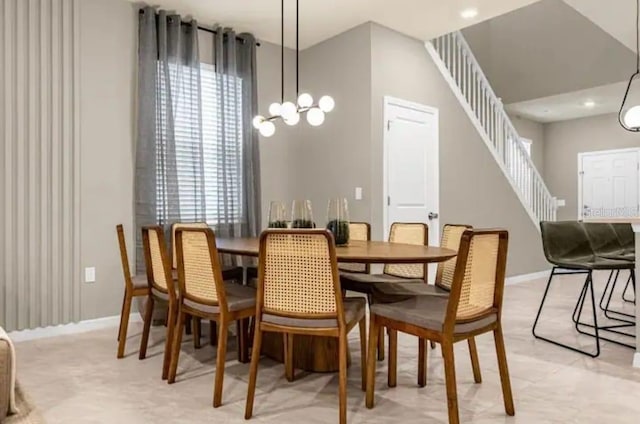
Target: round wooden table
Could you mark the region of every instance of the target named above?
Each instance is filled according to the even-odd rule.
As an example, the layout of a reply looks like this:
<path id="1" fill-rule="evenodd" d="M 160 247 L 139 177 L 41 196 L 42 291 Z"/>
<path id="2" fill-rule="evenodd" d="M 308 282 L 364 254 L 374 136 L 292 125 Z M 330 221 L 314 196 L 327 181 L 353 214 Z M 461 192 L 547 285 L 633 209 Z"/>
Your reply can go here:
<path id="1" fill-rule="evenodd" d="M 350 241 L 348 246 L 335 247 L 338 262 L 378 264 L 387 263 L 399 264 L 416 263 L 427 264 L 445 261 L 456 256 L 456 252 L 446 248 L 375 241 Z M 294 368 L 315 372 L 334 372 L 338 370 L 338 338 L 307 336 L 295 336 L 294 341 Z M 216 238 L 216 243 L 219 253 L 253 257 L 259 257 L 259 238 Z M 273 333 L 264 333 L 262 344 L 262 353 L 269 357 L 283 363 L 283 341 L 281 335 Z"/>

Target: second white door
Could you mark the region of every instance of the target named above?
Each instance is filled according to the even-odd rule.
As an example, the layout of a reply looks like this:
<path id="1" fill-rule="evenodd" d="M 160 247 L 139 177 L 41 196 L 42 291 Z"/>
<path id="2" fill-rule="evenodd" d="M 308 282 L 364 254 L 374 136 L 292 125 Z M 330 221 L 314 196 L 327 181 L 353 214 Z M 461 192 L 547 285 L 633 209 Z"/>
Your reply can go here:
<path id="1" fill-rule="evenodd" d="M 387 237 L 390 225 L 394 222 L 423 222 L 429 224 L 429 245 L 439 245 L 439 180 L 438 157 L 438 113 L 437 109 L 386 97 L 385 102 L 385 146 L 386 192 L 385 237 Z M 436 272 L 430 270 L 431 281 Z"/>

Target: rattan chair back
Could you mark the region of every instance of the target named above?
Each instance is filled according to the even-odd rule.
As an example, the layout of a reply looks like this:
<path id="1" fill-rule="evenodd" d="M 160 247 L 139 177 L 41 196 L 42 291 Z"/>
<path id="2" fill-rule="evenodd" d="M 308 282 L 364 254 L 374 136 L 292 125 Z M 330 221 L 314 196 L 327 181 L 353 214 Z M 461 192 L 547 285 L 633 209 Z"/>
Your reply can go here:
<path id="1" fill-rule="evenodd" d="M 404 223 L 396 222 L 391 225 L 389 236 L 389 242 L 394 243 L 398 243 L 418 245 L 428 245 L 428 226 L 423 223 Z M 411 279 L 425 278 L 426 272 L 425 266 L 420 264 L 385 264 L 383 272 L 388 275 Z"/>
<path id="2" fill-rule="evenodd" d="M 177 270 L 177 256 L 176 237 L 176 233 L 177 229 L 184 228 L 199 228 L 197 229 L 209 228 L 208 224 L 204 222 L 192 222 L 188 223 L 184 222 L 177 222 L 172 224 L 171 229 L 171 239 L 172 261 L 172 268 Z"/>
<path id="3" fill-rule="evenodd" d="M 507 230 L 465 230 L 462 236 L 453 281 L 445 327 L 453 331 L 456 322 L 467 322 L 482 318 L 492 313 L 501 312 L 504 287 L 508 234 Z"/>
<path id="4" fill-rule="evenodd" d="M 195 301 L 202 304 L 219 305 L 226 310 L 226 303 L 224 283 L 213 231 L 207 227 L 178 227 L 176 231 L 176 245 L 178 265 L 178 272 L 179 290 L 182 297 Z"/>
<path id="5" fill-rule="evenodd" d="M 462 235 L 467 229 L 471 229 L 472 227 L 468 225 L 461 225 L 447 224 L 443 227 L 440 245 L 441 247 L 450 249 L 457 252 L 459 248 Z M 455 257 L 446 261 L 438 263 L 435 284 L 441 288 L 450 291 L 452 283 L 457 260 Z"/>
<path id="6" fill-rule="evenodd" d="M 296 318 L 337 318 L 339 323 L 344 323 L 341 294 L 334 242 L 331 233 L 325 230 L 268 230 L 262 233 L 260 243 L 260 257 L 258 291 L 258 312 Z"/>
<path id="7" fill-rule="evenodd" d="M 357 241 L 369 241 L 371 238 L 371 231 L 370 224 L 365 222 L 349 222 L 349 239 Z M 370 273 L 370 264 L 352 263 L 338 263 L 339 270 L 354 273 Z"/>
<path id="8" fill-rule="evenodd" d="M 150 289 L 154 289 L 168 294 L 171 299 L 175 299 L 175 288 L 172 277 L 169 259 L 162 227 L 158 226 L 150 226 L 142 228 L 143 240 L 143 248 L 145 256 L 145 262 Z"/>

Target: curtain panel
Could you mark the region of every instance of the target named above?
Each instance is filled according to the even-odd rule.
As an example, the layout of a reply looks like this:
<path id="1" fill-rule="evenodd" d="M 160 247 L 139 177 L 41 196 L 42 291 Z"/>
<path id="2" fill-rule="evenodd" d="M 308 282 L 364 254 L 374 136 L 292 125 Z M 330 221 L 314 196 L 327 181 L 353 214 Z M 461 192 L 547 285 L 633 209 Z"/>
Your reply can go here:
<path id="1" fill-rule="evenodd" d="M 142 253 L 141 228 L 146 225 L 163 225 L 167 231 L 174 222 L 208 222 L 220 236 L 256 236 L 260 229 L 260 180 L 258 136 L 252 129 L 251 121 L 257 110 L 256 63 L 255 39 L 249 34 L 242 34 L 240 41 L 231 29 L 217 28 L 217 34 L 199 31 L 196 21 L 182 22 L 181 17 L 147 7 L 141 11 L 139 19 L 138 129 L 136 150 L 135 201 L 138 272 L 144 270 L 144 259 Z M 198 36 L 213 37 L 215 63 L 213 69 L 199 63 Z"/>

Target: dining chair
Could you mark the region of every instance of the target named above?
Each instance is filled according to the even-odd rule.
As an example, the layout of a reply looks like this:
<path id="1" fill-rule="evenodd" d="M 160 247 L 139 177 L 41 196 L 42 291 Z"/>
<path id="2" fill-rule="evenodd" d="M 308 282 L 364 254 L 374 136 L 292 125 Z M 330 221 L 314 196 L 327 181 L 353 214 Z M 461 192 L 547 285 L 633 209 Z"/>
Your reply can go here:
<path id="1" fill-rule="evenodd" d="M 178 229 L 191 228 L 202 229 L 211 227 L 205 222 L 176 222 L 171 225 L 172 268 L 172 275 L 175 281 L 177 281 L 177 265 L 176 232 Z M 185 324 L 187 329 L 187 334 L 193 333 L 193 338 L 194 348 L 200 348 L 201 330 L 201 323 L 200 319 L 189 316 Z M 237 281 L 242 283 L 244 274 L 243 268 L 238 266 L 223 266 L 222 271 L 223 277 L 225 281 Z M 217 331 L 215 322 L 210 322 L 210 335 L 211 345 L 217 338 Z"/>
<path id="2" fill-rule="evenodd" d="M 369 223 L 365 222 L 349 222 L 349 240 L 360 241 L 370 241 L 371 237 L 371 228 Z M 370 274 L 370 264 L 352 263 L 343 263 L 339 262 L 338 267 L 340 272 Z"/>
<path id="3" fill-rule="evenodd" d="M 427 283 L 427 267 L 422 264 L 385 264 L 383 270 L 383 274 L 373 274 L 358 272 L 342 272 L 340 277 L 342 289 L 362 293 L 366 295 L 369 303 L 371 305 L 374 286 L 377 283 L 388 283 L 392 284 L 401 283 Z M 388 239 L 390 243 L 400 243 L 422 245 L 428 245 L 428 226 L 423 223 L 404 223 L 396 222 L 391 225 Z M 384 334 L 382 328 L 381 333 L 378 339 L 379 347 L 378 345 L 377 356 L 378 360 L 384 360 Z"/>
<path id="4" fill-rule="evenodd" d="M 118 240 L 125 287 L 118 334 L 118 343 L 117 358 L 119 359 L 124 357 L 128 328 L 129 319 L 131 311 L 132 302 L 134 297 L 149 296 L 149 288 L 146 276 L 140 275 L 131 275 L 123 226 L 122 224 L 117 224 L 116 229 Z"/>
<path id="5" fill-rule="evenodd" d="M 139 355 L 139 359 L 145 359 L 154 307 L 156 301 L 167 302 L 169 306 L 166 325 L 166 336 L 162 372 L 162 379 L 166 381 L 169 372 L 171 349 L 175 329 L 177 314 L 177 298 L 175 282 L 172 276 L 170 259 L 165 243 L 164 232 L 161 226 L 146 226 L 142 228 L 143 249 L 147 274 L 149 293 L 145 309 L 143 332 Z M 183 329 L 179 328 L 179 333 Z"/>
<path id="6" fill-rule="evenodd" d="M 603 336 L 602 331 L 633 338 L 634 334 L 621 331 L 623 328 L 636 326 L 634 322 L 617 319 L 623 322 L 610 325 L 598 325 L 597 308 L 595 297 L 593 279 L 593 271 L 613 271 L 628 270 L 635 281 L 635 265 L 633 261 L 609 259 L 597 256 L 583 224 L 577 221 L 542 221 L 540 225 L 543 251 L 546 259 L 553 266 L 532 327 L 532 334 L 536 338 L 594 358 L 600 355 L 600 341 L 604 340 L 612 343 L 635 348 L 632 344 L 622 342 L 618 336 L 614 339 Z M 589 351 L 575 347 L 539 334 L 537 328 L 554 276 L 570 274 L 582 274 L 586 276 L 571 318 L 578 333 L 595 338 L 595 351 Z M 589 297 L 592 308 L 592 324 L 580 321 L 584 306 Z"/>
<path id="7" fill-rule="evenodd" d="M 219 328 L 213 401 L 213 407 L 221 406 L 228 331 L 229 325 L 235 320 L 238 324 L 238 336 L 239 361 L 248 358 L 248 319 L 256 314 L 256 293 L 254 289 L 235 283 L 224 280 L 213 231 L 208 228 L 179 228 L 176 232 L 176 239 L 178 262 L 178 323 L 177 328 L 181 328 L 188 315 L 217 322 Z M 174 340 L 168 383 L 175 382 L 182 338 L 182 331 L 176 331 Z"/>
<path id="8" fill-rule="evenodd" d="M 391 303 L 406 300 L 414 296 L 430 296 L 449 297 L 453 281 L 453 277 L 457 261 L 457 256 L 446 261 L 438 263 L 434 285 L 409 283 L 376 283 L 373 288 L 373 303 Z M 472 229 L 471 225 L 444 224 L 442 232 L 440 246 L 458 252 L 462 236 L 466 230 Z M 467 340 L 475 382 L 481 384 L 482 380 L 475 338 L 471 337 Z M 426 384 L 426 345 L 425 340 L 420 340 L 418 358 L 418 385 L 423 388 Z M 396 334 L 392 333 L 389 344 L 389 361 L 395 363 L 397 356 L 397 341 Z"/>
<path id="9" fill-rule="evenodd" d="M 632 255 L 635 257 L 635 234 L 630 223 L 613 223 L 612 226 L 614 229 L 621 245 L 623 246 L 625 254 Z M 622 294 L 622 299 L 626 302 L 635 303 L 635 281 L 632 282 L 631 276 L 629 276 Z M 634 298 L 627 298 L 626 294 L 631 283 L 634 283 L 632 287 L 634 294 Z"/>
<path id="10" fill-rule="evenodd" d="M 371 336 L 369 342 L 369 359 L 375 352 L 378 327 L 384 326 L 394 333 L 399 331 L 440 343 L 443 351 L 449 420 L 449 424 L 458 424 L 459 420 L 454 353 L 454 343 L 493 331 L 506 414 L 511 416 L 515 414 L 501 322 L 508 238 L 507 230 L 465 230 L 461 238 L 459 251 L 453 275 L 450 295 L 446 297 L 434 296 L 416 296 L 401 302 L 385 304 L 372 304 L 370 310 Z M 375 375 L 376 361 L 369 360 L 367 364 L 367 381 L 366 408 L 374 408 Z M 396 375 L 393 369 L 397 364 L 389 362 L 388 380 L 391 386 L 395 386 Z"/>
<path id="11" fill-rule="evenodd" d="M 260 238 L 259 273 L 256 318 L 248 390 L 245 413 L 245 419 L 251 418 L 252 414 L 263 332 L 274 332 L 283 334 L 284 342 L 285 373 L 289 381 L 293 380 L 294 369 L 294 336 L 299 335 L 333 337 L 338 339 L 339 351 L 339 423 L 346 424 L 347 358 L 348 341 L 346 336 L 355 326 L 359 326 L 361 348 L 362 390 L 366 388 L 366 327 L 365 319 L 366 301 L 362 298 L 343 298 L 338 271 L 334 240 L 329 230 L 266 230 Z"/>

